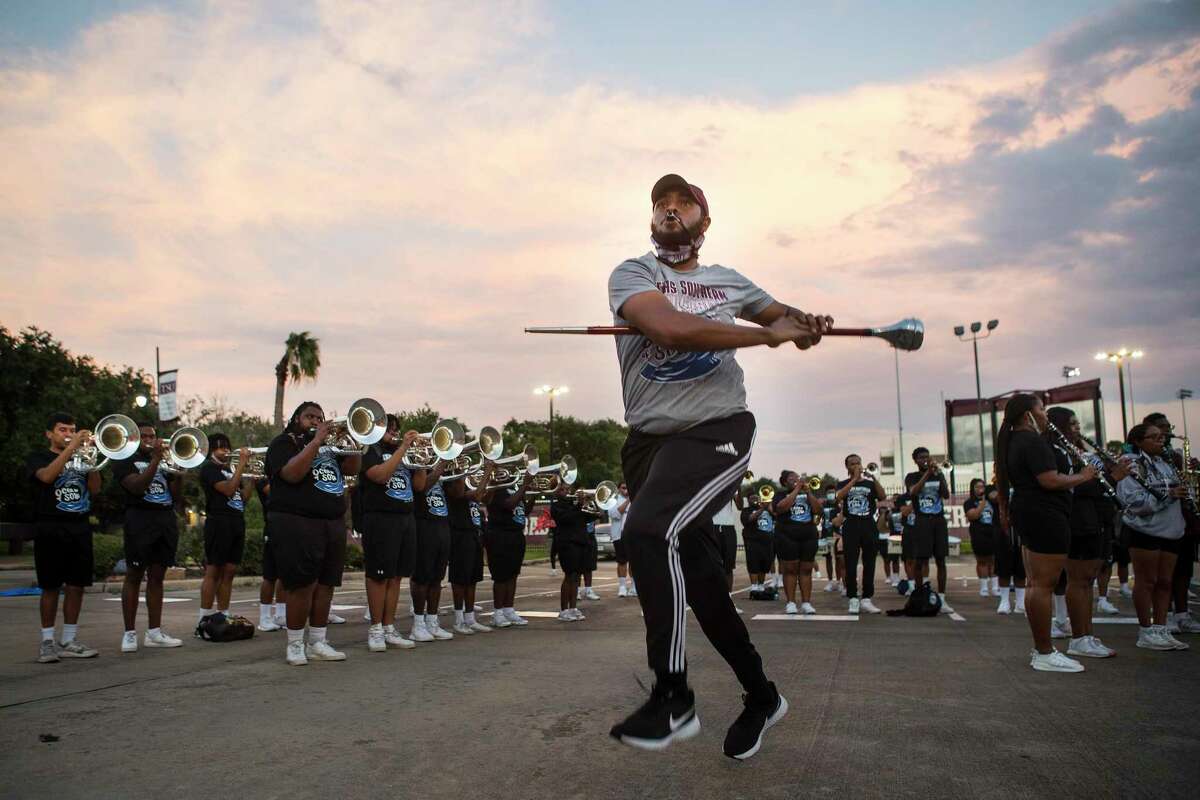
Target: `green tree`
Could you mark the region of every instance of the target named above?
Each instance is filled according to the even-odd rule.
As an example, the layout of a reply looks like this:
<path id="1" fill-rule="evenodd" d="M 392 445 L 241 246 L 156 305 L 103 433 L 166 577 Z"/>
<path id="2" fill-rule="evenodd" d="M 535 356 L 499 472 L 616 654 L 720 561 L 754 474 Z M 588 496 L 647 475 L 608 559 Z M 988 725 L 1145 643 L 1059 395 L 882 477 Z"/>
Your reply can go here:
<path id="1" fill-rule="evenodd" d="M 603 480 L 621 481 L 622 477 L 620 451 L 627 434 L 627 427 L 611 419 L 587 421 L 570 416 L 555 415 L 555 430 L 556 460 L 569 453 L 579 464 L 579 487 L 591 488 Z M 505 455 L 517 454 L 529 443 L 538 448 L 543 466 L 550 464 L 548 420 L 509 420 L 504 427 Z"/>
<path id="2" fill-rule="evenodd" d="M 127 367 L 117 370 L 97 365 L 90 356 L 74 356 L 48 332 L 31 326 L 15 334 L 0 325 L 0 516 L 7 520 L 28 520 L 31 513 L 31 499 L 23 463 L 30 452 L 45 445 L 45 422 L 50 413 L 61 410 L 74 415 L 80 428 L 93 429 L 100 418 L 113 413 L 124 413 L 139 422 L 155 422 L 158 409 L 152 400 L 146 408 L 137 409 L 133 403 L 136 396 L 152 397 L 153 379 L 145 372 Z M 93 505 L 95 515 L 105 522 L 118 514 L 121 507 L 119 490 L 106 472 L 102 494 Z"/>
<path id="3" fill-rule="evenodd" d="M 274 414 L 275 427 L 281 430 L 284 426 L 284 395 L 287 382 L 298 383 L 304 379 L 313 380 L 317 378 L 321 364 L 319 340 L 311 335 L 309 331 L 303 331 L 299 333 L 290 333 L 285 344 L 285 352 L 275 367 L 276 383 Z"/>

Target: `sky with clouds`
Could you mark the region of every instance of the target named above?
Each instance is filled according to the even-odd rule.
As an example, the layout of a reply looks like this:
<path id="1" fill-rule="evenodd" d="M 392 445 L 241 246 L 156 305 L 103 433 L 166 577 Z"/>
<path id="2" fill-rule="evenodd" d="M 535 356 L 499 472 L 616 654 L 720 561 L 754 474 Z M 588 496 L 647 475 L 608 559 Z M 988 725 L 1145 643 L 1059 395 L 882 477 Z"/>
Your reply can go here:
<path id="1" fill-rule="evenodd" d="M 1110 429 L 1120 421 L 1112 366 L 1091 359 L 1097 349 L 1140 346 L 1148 355 L 1133 367 L 1137 411 L 1179 412 L 1175 390 L 1200 383 L 1200 4 L 1193 2 L 835 3 L 820 11 L 790 3 L 657 5 L 627 3 L 175 3 L 74 1 L 0 5 L 0 323 L 10 328 L 36 324 L 103 362 L 151 367 L 157 344 L 186 394 L 223 395 L 231 404 L 268 415 L 273 401 L 273 367 L 288 331 L 310 330 L 322 340 L 321 380 L 288 392 L 337 409 L 366 394 L 396 409 L 428 403 L 475 426 L 546 415 L 531 387 L 550 381 L 572 387 L 558 409 L 585 418 L 622 416 L 612 341 L 525 336 L 523 325 L 607 322 L 606 278 L 614 265 L 648 250 L 649 186 L 664 172 L 680 172 L 707 191 L 713 215 L 703 260 L 739 268 L 780 299 L 857 326 L 919 316 L 928 328 L 924 349 L 900 357 L 906 445 L 941 445 L 942 398 L 973 396 L 972 351 L 952 335 L 953 325 L 997 317 L 1001 326 L 980 346 L 983 393 L 1058 385 L 1064 363 L 1103 380 Z M 893 352 L 880 342 L 832 340 L 811 351 L 759 350 L 739 354 L 760 428 L 754 468 L 767 475 L 785 466 L 836 471 L 843 453 L 890 451 L 897 427 Z"/>

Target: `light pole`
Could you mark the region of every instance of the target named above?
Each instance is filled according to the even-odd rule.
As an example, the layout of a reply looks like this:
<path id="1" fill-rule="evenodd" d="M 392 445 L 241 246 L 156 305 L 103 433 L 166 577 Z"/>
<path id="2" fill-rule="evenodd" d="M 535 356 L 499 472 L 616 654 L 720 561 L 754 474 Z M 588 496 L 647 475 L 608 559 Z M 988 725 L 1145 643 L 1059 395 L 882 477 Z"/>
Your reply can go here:
<path id="1" fill-rule="evenodd" d="M 1132 364 L 1133 360 L 1142 358 L 1145 353 L 1141 350 L 1134 350 L 1129 353 L 1125 363 L 1127 374 L 1129 390 L 1130 412 L 1130 416 L 1136 420 L 1137 419 L 1134 392 L 1134 387 L 1132 375 Z"/>
<path id="2" fill-rule="evenodd" d="M 1126 409 L 1125 374 L 1123 366 L 1133 355 L 1129 349 L 1123 347 L 1114 352 L 1097 352 L 1093 358 L 1098 361 L 1108 361 L 1116 365 L 1118 374 L 1122 421 L 1122 441 L 1128 435 L 1128 419 Z M 1140 358 L 1144 354 L 1138 349 L 1136 357 Z"/>
<path id="3" fill-rule="evenodd" d="M 547 395 L 549 398 L 549 448 L 550 452 L 548 458 L 549 462 L 553 461 L 554 428 L 554 398 L 559 395 L 569 392 L 569 387 L 565 386 L 550 386 L 549 384 L 534 388 L 533 393 L 536 395 Z"/>
<path id="4" fill-rule="evenodd" d="M 1066 379 L 1081 376 L 1081 370 L 1076 367 L 1064 365 L 1062 369 L 1062 377 Z"/>
<path id="5" fill-rule="evenodd" d="M 982 338 L 988 338 L 998 325 L 998 320 L 994 319 L 987 322 L 986 331 L 982 336 L 978 335 L 983 327 L 981 322 L 975 321 L 969 325 L 970 335 L 969 340 L 965 335 L 965 330 L 963 326 L 955 326 L 954 333 L 962 341 L 971 341 L 973 346 L 976 388 L 977 392 L 977 410 L 980 444 L 980 454 L 981 476 L 986 482 L 987 476 L 983 411 L 977 341 Z"/>
<path id="6" fill-rule="evenodd" d="M 1177 396 L 1181 404 L 1181 412 L 1183 424 L 1184 438 L 1188 437 L 1185 400 L 1190 398 L 1194 395 L 1191 389 L 1180 388 L 1177 393 Z"/>

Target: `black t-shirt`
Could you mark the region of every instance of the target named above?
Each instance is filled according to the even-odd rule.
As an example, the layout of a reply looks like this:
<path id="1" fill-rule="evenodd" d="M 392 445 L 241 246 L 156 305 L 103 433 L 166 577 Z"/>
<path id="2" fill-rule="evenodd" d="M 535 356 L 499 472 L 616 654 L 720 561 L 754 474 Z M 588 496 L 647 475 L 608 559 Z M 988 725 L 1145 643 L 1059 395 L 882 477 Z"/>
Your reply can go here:
<path id="1" fill-rule="evenodd" d="M 424 492 L 414 490 L 414 504 L 415 514 L 418 518 L 433 521 L 448 520 L 449 512 L 445 491 L 441 480 L 433 482 Z"/>
<path id="2" fill-rule="evenodd" d="M 791 507 L 787 509 L 779 510 L 777 503 L 772 507 L 777 525 L 789 529 L 799 526 L 812 524 L 814 520 L 813 510 L 806 491 L 802 490 L 797 495 Z"/>
<path id="3" fill-rule="evenodd" d="M 465 530 L 473 530 L 479 527 L 472 514 L 472 506 L 477 504 L 466 496 L 454 497 L 447 493 L 446 499 L 450 524 L 454 528 Z"/>
<path id="4" fill-rule="evenodd" d="M 1039 513 L 1050 513 L 1069 516 L 1071 507 L 1071 490 L 1046 490 L 1038 484 L 1036 476 L 1050 470 L 1067 474 L 1071 466 L 1065 455 L 1055 449 L 1041 436 L 1031 431 L 1019 430 L 1012 433 L 1009 444 L 1007 456 L 1008 477 L 1013 490 L 1012 506 L 1015 511 Z"/>
<path id="5" fill-rule="evenodd" d="M 393 513 L 413 513 L 415 497 L 410 469 L 402 465 L 395 470 L 385 484 L 379 484 L 367 477 L 367 470 L 387 461 L 395 451 L 395 448 L 386 448 L 377 444 L 369 447 L 363 456 L 357 492 L 362 496 L 362 511 Z"/>
<path id="6" fill-rule="evenodd" d="M 140 473 L 150 465 L 151 457 L 138 450 L 133 456 L 113 463 L 112 467 L 114 479 L 121 484 L 127 507 L 148 510 L 171 510 L 174 500 L 171 490 L 171 475 L 163 469 L 163 462 L 160 462 L 155 474 L 144 493 L 137 496 L 124 487 L 123 481 L 126 477 Z"/>
<path id="7" fill-rule="evenodd" d="M 266 477 L 255 480 L 254 485 L 255 492 L 265 514 L 269 509 L 269 495 L 268 491 L 269 481 Z"/>
<path id="8" fill-rule="evenodd" d="M 267 456 L 267 470 L 271 485 L 270 510 L 318 519 L 338 519 L 344 515 L 346 505 L 345 494 L 346 490 L 341 464 L 343 458 L 327 453 L 320 453 L 315 457 L 307 474 L 297 483 L 290 483 L 282 478 L 280 472 L 287 463 L 302 450 L 304 445 L 286 432 L 273 439 L 269 446 Z"/>
<path id="9" fill-rule="evenodd" d="M 551 515 L 555 523 L 555 538 L 560 544 L 569 542 L 585 545 L 588 541 L 588 523 L 591 519 L 590 515 L 586 514 L 573 499 L 555 498 L 551 503 L 550 507 Z"/>
<path id="10" fill-rule="evenodd" d="M 87 473 L 77 472 L 66 465 L 52 484 L 46 484 L 37 478 L 36 472 L 52 463 L 59 455 L 47 449 L 33 452 L 26 460 L 25 468 L 31 482 L 35 521 L 86 521 L 91 505 L 91 498 L 87 483 Z"/>
<path id="11" fill-rule="evenodd" d="M 743 528 L 743 534 L 747 531 L 751 531 L 763 534 L 769 535 L 774 532 L 775 524 L 775 518 L 769 508 L 764 509 L 762 514 L 755 520 L 751 520 L 751 516 L 758 508 L 746 508 L 741 513 L 741 520 Z"/>
<path id="12" fill-rule="evenodd" d="M 856 482 L 846 495 L 841 504 L 841 510 L 844 516 L 859 518 L 873 518 L 877 510 L 876 485 L 874 481 L 863 478 Z M 838 493 L 851 482 L 848 478 L 839 482 L 836 486 Z"/>
<path id="13" fill-rule="evenodd" d="M 206 499 L 206 514 L 210 516 L 216 514 L 229 514 L 241 516 L 244 512 L 244 503 L 240 488 L 234 493 L 232 497 L 228 497 L 215 489 L 215 484 L 230 479 L 234 474 L 227 466 L 217 464 L 210 457 L 200 468 L 199 477 Z"/>
<path id="14" fill-rule="evenodd" d="M 982 505 L 983 509 L 979 519 L 969 521 L 969 529 L 972 534 L 986 534 L 994 530 L 998 517 L 998 512 L 994 505 L 985 497 L 981 498 L 971 497 L 963 503 L 964 512 L 972 510 Z"/>
<path id="15" fill-rule="evenodd" d="M 489 528 L 524 531 L 526 525 L 527 515 L 526 506 L 527 500 L 523 501 L 510 511 L 505 509 L 502 504 L 508 500 L 518 490 L 514 489 L 497 489 L 487 507 Z"/>
<path id="16" fill-rule="evenodd" d="M 927 515 L 943 515 L 944 507 L 941 492 L 945 478 L 944 474 L 932 476 L 926 481 L 918 495 L 913 495 L 912 489 L 920 480 L 925 472 L 917 471 L 906 474 L 905 485 L 909 496 L 915 498 L 914 509 L 916 513 Z"/>

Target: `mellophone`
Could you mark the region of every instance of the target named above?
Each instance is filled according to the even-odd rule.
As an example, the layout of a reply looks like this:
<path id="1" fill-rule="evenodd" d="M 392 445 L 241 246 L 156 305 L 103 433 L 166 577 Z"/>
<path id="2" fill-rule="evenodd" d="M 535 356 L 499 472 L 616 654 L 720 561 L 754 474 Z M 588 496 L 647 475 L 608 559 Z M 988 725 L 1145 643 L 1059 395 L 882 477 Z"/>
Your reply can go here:
<path id="1" fill-rule="evenodd" d="M 505 458 L 501 431 L 491 426 L 484 426 L 476 438 L 468 442 L 463 427 L 452 419 L 439 420 L 428 433 L 419 434 L 400 461 L 409 469 L 431 469 L 441 462 L 447 464 L 439 482 L 462 480 L 472 492 L 481 486 L 489 469 L 488 488 L 514 488 L 528 477 L 527 495 L 542 496 L 555 494 L 561 485 L 574 486 L 578 478 L 578 462 L 567 454 L 556 464 L 542 466 L 536 446 L 526 445 L 521 453 Z M 360 398 L 352 404 L 347 414 L 330 418 L 331 428 L 320 448 L 322 452 L 341 456 L 360 455 L 382 440 L 387 430 L 387 414 L 382 405 L 372 398 Z M 74 471 L 85 473 L 102 470 L 109 462 L 127 459 L 137 451 L 140 445 L 139 425 L 126 415 L 112 414 L 101 419 L 90 442 L 78 449 L 67 466 Z M 175 431 L 167 442 L 163 470 L 176 475 L 204 464 L 209 452 L 208 437 L 200 428 L 185 426 Z M 576 490 L 592 511 L 608 511 L 617 505 L 618 489 L 614 481 L 604 480 L 593 489 Z M 266 477 L 266 447 L 248 447 L 248 458 L 241 475 L 248 480 Z M 241 459 L 240 451 L 232 450 L 229 465 L 233 470 Z M 346 476 L 347 486 L 353 486 L 358 476 Z"/>

